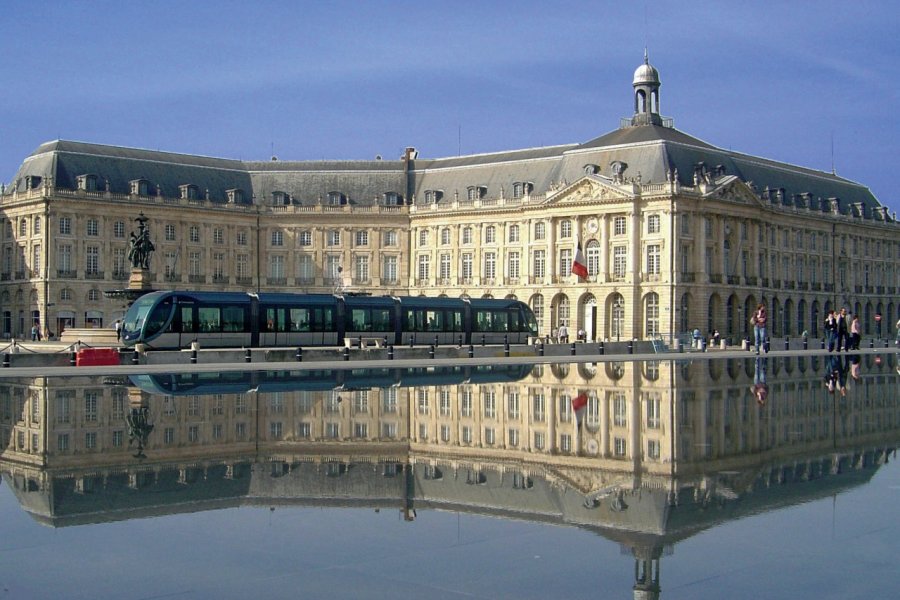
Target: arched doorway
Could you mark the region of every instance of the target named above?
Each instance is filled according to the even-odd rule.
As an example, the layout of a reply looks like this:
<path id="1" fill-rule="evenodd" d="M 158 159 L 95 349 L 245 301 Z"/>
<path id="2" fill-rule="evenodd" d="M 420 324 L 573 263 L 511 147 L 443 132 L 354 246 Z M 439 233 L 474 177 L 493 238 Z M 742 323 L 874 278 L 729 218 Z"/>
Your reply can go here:
<path id="1" fill-rule="evenodd" d="M 781 316 L 783 320 L 782 330 L 784 336 L 789 336 L 793 334 L 792 322 L 792 318 L 794 307 L 794 303 L 792 299 L 785 300 L 784 309 Z"/>
<path id="2" fill-rule="evenodd" d="M 619 340 L 626 335 L 625 328 L 625 304 L 623 296 L 617 292 L 609 296 L 607 302 L 607 313 L 611 316 L 607 333 L 607 337 L 612 340 Z"/>
<path id="3" fill-rule="evenodd" d="M 679 330 L 682 332 L 686 332 L 690 331 L 690 312 L 689 308 L 691 303 L 691 295 L 688 293 L 684 293 L 681 298 L 680 315 L 680 325 Z"/>
<path id="4" fill-rule="evenodd" d="M 598 326 L 599 328 L 598 317 L 597 302 L 593 294 L 587 294 L 582 301 L 581 329 L 585 330 L 586 340 L 595 340 L 598 336 Z"/>
<path id="5" fill-rule="evenodd" d="M 660 311 L 659 298 L 658 293 L 652 292 L 645 295 L 644 306 L 644 337 L 654 337 L 660 333 L 659 324 Z"/>
<path id="6" fill-rule="evenodd" d="M 817 338 L 819 335 L 819 324 L 820 320 L 824 320 L 824 316 L 820 317 L 819 301 L 815 299 L 812 303 L 811 322 L 810 332 L 812 337 Z"/>
<path id="7" fill-rule="evenodd" d="M 726 323 L 725 334 L 730 337 L 734 335 L 737 331 L 736 322 L 739 311 L 738 309 L 739 303 L 736 293 L 729 296 L 726 309 Z"/>
<path id="8" fill-rule="evenodd" d="M 708 310 L 706 328 L 707 332 L 711 332 L 717 328 L 716 323 L 716 316 L 721 312 L 721 300 L 718 294 L 712 294 L 709 299 L 708 304 Z"/>
<path id="9" fill-rule="evenodd" d="M 806 326 L 807 322 L 806 319 L 807 303 L 805 299 L 801 299 L 798 303 L 797 316 L 797 331 L 802 335 L 804 332 L 809 333 Z"/>

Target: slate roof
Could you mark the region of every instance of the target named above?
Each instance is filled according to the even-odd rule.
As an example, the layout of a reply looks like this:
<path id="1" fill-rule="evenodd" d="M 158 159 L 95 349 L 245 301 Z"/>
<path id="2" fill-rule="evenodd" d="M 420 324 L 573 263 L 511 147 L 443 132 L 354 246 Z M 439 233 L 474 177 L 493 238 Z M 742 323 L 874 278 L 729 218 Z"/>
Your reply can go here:
<path id="1" fill-rule="evenodd" d="M 225 201 L 227 189 L 244 189 L 246 199 L 255 198 L 258 203 L 267 204 L 275 191 L 292 195 L 294 204 L 315 204 L 332 191 L 342 192 L 351 204 L 367 205 L 377 203 L 390 191 L 408 200 L 411 192 L 419 204 L 425 201 L 425 190 L 442 190 L 444 202 L 466 198 L 469 186 L 487 187 L 486 198 L 512 197 L 514 182 L 530 183 L 533 194 L 543 194 L 555 186 L 571 183 L 584 176 L 586 165 L 595 165 L 598 173 L 609 176 L 614 160 L 627 164 L 625 177 L 640 178 L 642 183 L 660 183 L 666 180 L 667 172 L 676 170 L 683 185 L 692 185 L 695 165 L 702 162 L 710 169 L 722 166 L 726 173 L 753 185 L 759 195 L 766 188 L 773 190 L 783 189 L 785 198 L 805 193 L 816 199 L 840 198 L 843 212 L 850 203 L 862 203 L 870 210 L 882 206 L 865 185 L 825 172 L 722 149 L 673 128 L 657 125 L 639 125 L 617 129 L 581 144 L 571 144 L 465 156 L 410 161 L 408 183 L 406 161 L 243 161 L 59 140 L 43 144 L 22 163 L 14 183 L 23 191 L 25 175 L 52 176 L 57 187 L 75 188 L 77 175 L 96 174 L 100 190 L 108 178 L 112 193 L 129 193 L 129 181 L 141 178 L 149 180 L 152 194 L 158 185 L 163 196 L 178 197 L 180 184 L 197 184 L 202 197 L 208 189 L 212 200 Z"/>

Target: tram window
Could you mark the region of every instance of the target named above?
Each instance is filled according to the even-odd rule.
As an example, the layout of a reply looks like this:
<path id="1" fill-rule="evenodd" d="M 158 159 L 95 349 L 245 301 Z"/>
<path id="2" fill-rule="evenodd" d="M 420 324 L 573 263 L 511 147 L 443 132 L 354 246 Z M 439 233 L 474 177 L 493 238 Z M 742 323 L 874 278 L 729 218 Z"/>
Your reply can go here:
<path id="1" fill-rule="evenodd" d="M 245 312 L 243 308 L 238 306 L 227 306 L 222 309 L 223 332 L 224 331 L 232 332 L 245 330 Z"/>
<path id="2" fill-rule="evenodd" d="M 145 335 L 151 336 L 159 332 L 166 324 L 170 316 L 172 308 L 172 300 L 169 298 L 159 303 L 153 310 L 148 317 L 145 329 Z"/>
<path id="3" fill-rule="evenodd" d="M 268 308 L 266 311 L 264 330 L 270 332 L 275 331 L 275 319 L 276 309 L 272 308 Z"/>
<path id="4" fill-rule="evenodd" d="M 199 323 L 201 332 L 216 332 L 221 330 L 221 316 L 219 307 L 199 307 L 198 310 Z"/>
<path id="5" fill-rule="evenodd" d="M 189 306 L 183 306 L 181 309 L 181 332 L 194 332 L 193 307 Z"/>
<path id="6" fill-rule="evenodd" d="M 310 310 L 303 308 L 292 308 L 290 311 L 290 330 L 298 332 L 306 332 L 310 331 Z"/>
<path id="7" fill-rule="evenodd" d="M 502 332 L 509 331 L 509 314 L 505 312 L 494 312 L 492 325 L 495 332 Z"/>
<path id="8" fill-rule="evenodd" d="M 372 309 L 371 313 L 372 317 L 372 331 L 387 331 L 393 328 L 390 325 L 390 309 Z"/>
<path id="9" fill-rule="evenodd" d="M 320 332 L 329 332 L 334 331 L 334 311 L 330 308 L 316 308 L 311 311 L 313 316 L 312 323 L 312 330 Z"/>
<path id="10" fill-rule="evenodd" d="M 488 332 L 504 332 L 509 331 L 509 314 L 504 311 L 480 310 L 476 312 L 475 321 L 475 331 Z"/>

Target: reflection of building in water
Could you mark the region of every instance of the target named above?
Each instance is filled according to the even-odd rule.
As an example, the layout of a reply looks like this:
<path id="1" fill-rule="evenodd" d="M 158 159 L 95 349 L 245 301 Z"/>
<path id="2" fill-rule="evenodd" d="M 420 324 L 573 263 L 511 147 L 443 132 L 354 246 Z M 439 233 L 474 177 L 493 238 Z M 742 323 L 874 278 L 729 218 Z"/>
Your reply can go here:
<path id="1" fill-rule="evenodd" d="M 416 508 L 438 508 L 578 526 L 615 541 L 635 556 L 635 597 L 658 596 L 659 560 L 679 541 L 727 520 L 823 496 L 867 481 L 900 439 L 900 412 L 893 355 L 880 362 L 865 356 L 858 380 L 851 377 L 846 397 L 829 393 L 822 381 L 831 366 L 818 358 L 550 365 L 536 367 L 521 379 L 477 383 L 442 379 L 440 385 L 377 388 L 312 386 L 292 390 L 289 377 L 273 392 L 263 384 L 218 388 L 244 391 L 207 395 L 155 394 L 90 378 L 6 380 L 0 386 L 0 425 L 3 474 L 25 509 L 41 522 L 57 526 L 250 504 L 339 505 L 400 508 L 410 520 Z M 136 458 L 134 443 L 130 449 L 128 416 L 134 407 L 146 407 L 152 429 L 143 442 L 144 458 Z M 768 387 L 767 402 L 759 404 L 752 388 L 762 380 Z M 571 411 L 574 397 L 587 396 L 583 417 Z"/>

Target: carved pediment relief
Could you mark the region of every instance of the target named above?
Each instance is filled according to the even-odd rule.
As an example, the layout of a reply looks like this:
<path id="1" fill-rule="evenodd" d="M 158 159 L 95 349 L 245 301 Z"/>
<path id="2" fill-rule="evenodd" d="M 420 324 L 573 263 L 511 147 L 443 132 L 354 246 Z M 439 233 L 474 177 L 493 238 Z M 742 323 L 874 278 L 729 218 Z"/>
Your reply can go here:
<path id="1" fill-rule="evenodd" d="M 634 194 L 627 192 L 620 187 L 605 179 L 595 176 L 586 176 L 569 185 L 562 188 L 552 195 L 548 195 L 546 203 L 553 205 L 560 205 L 591 202 L 613 202 L 629 201 L 634 199 Z"/>
<path id="2" fill-rule="evenodd" d="M 750 189 L 748 185 L 736 177 L 731 176 L 722 184 L 707 190 L 703 195 L 704 198 L 717 199 L 743 204 L 763 204 L 759 197 Z"/>

